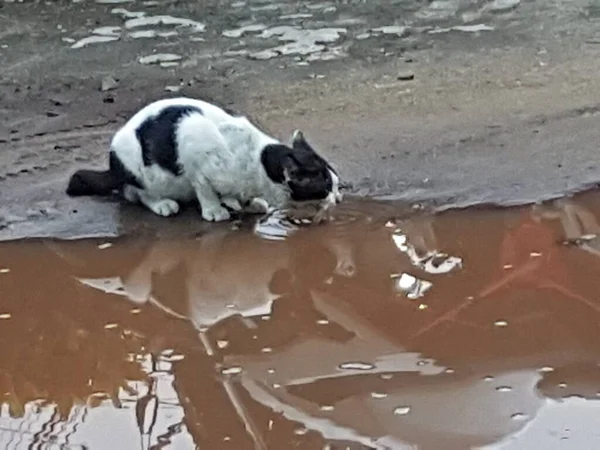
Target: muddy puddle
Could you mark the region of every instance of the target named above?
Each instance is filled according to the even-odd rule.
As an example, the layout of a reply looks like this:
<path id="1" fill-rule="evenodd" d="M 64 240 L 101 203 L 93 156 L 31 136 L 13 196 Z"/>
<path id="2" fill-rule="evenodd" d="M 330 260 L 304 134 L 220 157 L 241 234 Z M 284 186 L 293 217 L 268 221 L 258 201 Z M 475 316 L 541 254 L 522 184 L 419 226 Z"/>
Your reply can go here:
<path id="1" fill-rule="evenodd" d="M 600 443 L 600 351 L 598 279 L 600 272 L 600 196 L 588 194 L 543 205 L 506 210 L 458 211 L 400 218 L 386 205 L 345 203 L 329 225 L 297 228 L 276 220 L 222 229 L 187 238 L 7 242 L 0 244 L 0 396 L 0 448 L 30 448 L 321 449 L 470 449 L 592 449 Z"/>

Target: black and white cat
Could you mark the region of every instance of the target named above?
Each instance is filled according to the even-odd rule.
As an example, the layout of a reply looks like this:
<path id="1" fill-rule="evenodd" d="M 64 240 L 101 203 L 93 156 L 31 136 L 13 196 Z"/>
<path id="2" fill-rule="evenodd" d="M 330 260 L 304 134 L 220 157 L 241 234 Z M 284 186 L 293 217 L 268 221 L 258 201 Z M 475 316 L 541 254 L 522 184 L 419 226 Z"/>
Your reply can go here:
<path id="1" fill-rule="evenodd" d="M 110 144 L 109 169 L 105 171 L 79 170 L 72 175 L 66 193 L 71 196 L 89 195 L 108 196 L 117 191 L 130 202 L 140 202 L 157 215 L 169 216 L 179 212 L 179 202 L 188 202 L 197 199 L 204 219 L 210 221 L 222 221 L 230 218 L 229 208 L 234 211 L 263 212 L 268 208 L 284 208 L 293 204 L 317 203 L 321 209 L 327 209 L 342 200 L 339 188 L 339 178 L 333 167 L 308 144 L 300 131 L 294 131 L 290 147 L 260 130 L 245 117 L 232 115 L 215 105 L 204 101 L 183 97 L 155 101 L 138 111 L 114 136 Z"/>

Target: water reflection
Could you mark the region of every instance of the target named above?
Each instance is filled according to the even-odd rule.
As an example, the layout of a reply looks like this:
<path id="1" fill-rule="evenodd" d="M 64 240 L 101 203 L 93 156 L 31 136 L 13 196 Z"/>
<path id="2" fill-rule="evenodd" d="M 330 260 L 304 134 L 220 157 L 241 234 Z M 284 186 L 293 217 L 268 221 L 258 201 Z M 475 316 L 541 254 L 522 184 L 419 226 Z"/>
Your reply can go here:
<path id="1" fill-rule="evenodd" d="M 544 448 L 566 445 L 560 419 L 569 410 L 584 424 L 595 418 L 600 381 L 595 275 L 599 267 L 595 250 L 600 199 L 590 195 L 514 210 L 451 212 L 438 216 L 398 218 L 384 205 L 345 206 L 329 225 L 277 229 L 285 239 L 270 240 L 246 225 L 234 230 L 220 230 L 189 239 L 122 240 L 98 249 L 99 241 L 4 243 L 0 255 L 1 291 L 8 294 L 0 312 L 11 315 L 0 323 L 3 341 L 0 385 L 5 393 L 2 439 L 49 441 L 105 447 L 114 439 L 131 440 L 131 447 L 218 448 L 445 448 L 528 448 L 537 436 L 551 434 Z M 593 434 L 580 426 L 566 441 L 591 449 Z M 96 430 L 108 428 L 115 432 L 99 434 Z"/>

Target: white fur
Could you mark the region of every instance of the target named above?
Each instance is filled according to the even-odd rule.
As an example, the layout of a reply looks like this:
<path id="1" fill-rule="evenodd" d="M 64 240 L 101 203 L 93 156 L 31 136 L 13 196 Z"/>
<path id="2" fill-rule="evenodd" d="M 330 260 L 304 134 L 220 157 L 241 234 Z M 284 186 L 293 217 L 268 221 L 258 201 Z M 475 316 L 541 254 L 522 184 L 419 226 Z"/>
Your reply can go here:
<path id="1" fill-rule="evenodd" d="M 116 133 L 111 143 L 111 150 L 115 152 L 125 167 L 141 180 L 146 189 L 127 186 L 124 191 L 124 197 L 131 202 L 141 202 L 157 215 L 168 216 L 179 212 L 179 201 L 189 201 L 197 198 L 200 204 L 203 218 L 210 221 L 228 220 L 229 213 L 222 203 L 234 210 L 240 210 L 244 204 L 250 203 L 257 198 L 263 199 L 269 206 L 280 207 L 289 201 L 289 194 L 284 186 L 272 182 L 268 177 L 260 161 L 261 151 L 266 145 L 280 142 L 260 130 L 244 117 L 233 117 L 220 108 L 204 101 L 186 98 L 175 98 L 156 101 L 141 109 Z M 202 114 L 192 113 L 181 119 L 177 126 L 176 135 L 179 154 L 179 162 L 183 168 L 183 176 L 177 177 L 157 165 L 147 166 L 143 164 L 141 147 L 136 135 L 136 129 L 147 119 L 158 114 L 162 110 L 171 105 L 200 107 Z"/>

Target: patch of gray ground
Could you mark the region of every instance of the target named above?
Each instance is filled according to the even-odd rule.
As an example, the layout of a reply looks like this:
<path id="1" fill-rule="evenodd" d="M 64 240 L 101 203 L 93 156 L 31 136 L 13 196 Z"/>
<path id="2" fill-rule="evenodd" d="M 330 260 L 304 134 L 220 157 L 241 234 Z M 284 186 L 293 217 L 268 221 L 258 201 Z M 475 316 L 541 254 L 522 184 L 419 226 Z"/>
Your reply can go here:
<path id="1" fill-rule="evenodd" d="M 600 178 L 598 161 L 600 94 L 600 36 L 597 32 L 599 10 L 592 2 L 485 2 L 481 1 L 304 3 L 270 2 L 206 2 L 130 2 L 121 4 L 65 3 L 59 7 L 42 2 L 0 3 L 0 239 L 40 236 L 75 237 L 119 234 L 142 228 L 152 230 L 168 227 L 195 231 L 206 227 L 192 210 L 177 220 L 155 218 L 142 208 L 106 200 L 65 197 L 64 189 L 70 173 L 81 166 L 100 167 L 106 165 L 107 144 L 113 132 L 140 106 L 161 97 L 180 95 L 199 96 L 248 114 L 270 132 L 287 141 L 294 128 L 300 128 L 341 171 L 347 193 L 444 208 L 483 203 L 512 204 L 535 201 L 594 186 Z M 196 25 L 153 24 L 156 17 L 193 20 Z M 123 8 L 149 21 L 142 27 L 113 9 Z M 115 39 L 71 48 L 92 35 Z M 151 55 L 155 64 L 141 64 Z"/>

